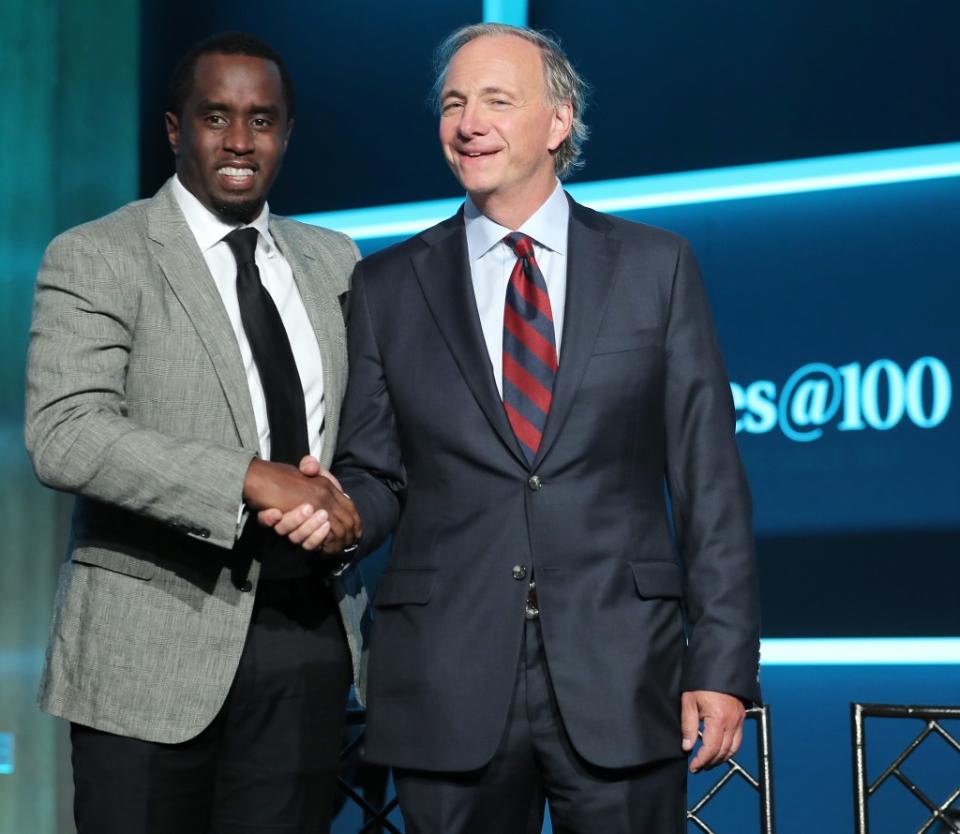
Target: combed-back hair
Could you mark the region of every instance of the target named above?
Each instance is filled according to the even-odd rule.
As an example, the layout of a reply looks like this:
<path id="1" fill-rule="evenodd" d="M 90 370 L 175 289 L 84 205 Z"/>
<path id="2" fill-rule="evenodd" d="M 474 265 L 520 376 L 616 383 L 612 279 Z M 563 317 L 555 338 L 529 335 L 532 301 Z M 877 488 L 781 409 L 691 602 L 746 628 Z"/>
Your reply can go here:
<path id="1" fill-rule="evenodd" d="M 273 62 L 278 67 L 288 118 L 292 118 L 295 108 L 295 97 L 293 85 L 289 72 L 282 58 L 271 46 L 261 39 L 251 34 L 240 32 L 222 32 L 194 44 L 178 61 L 171 74 L 168 91 L 168 110 L 181 117 L 183 108 L 193 89 L 196 65 L 201 56 L 210 54 L 237 55 L 260 58 Z"/>
<path id="2" fill-rule="evenodd" d="M 486 36 L 514 35 L 539 47 L 542 57 L 548 100 L 553 107 L 569 101 L 572 107 L 572 126 L 568 135 L 554 153 L 555 171 L 561 180 L 584 165 L 581 159 L 582 148 L 589 136 L 589 128 L 582 119 L 590 86 L 577 72 L 563 51 L 557 39 L 545 32 L 498 23 L 480 23 L 463 27 L 448 35 L 436 50 L 434 60 L 435 78 L 430 98 L 435 113 L 440 114 L 442 92 L 449 66 L 455 54 L 470 41 Z"/>

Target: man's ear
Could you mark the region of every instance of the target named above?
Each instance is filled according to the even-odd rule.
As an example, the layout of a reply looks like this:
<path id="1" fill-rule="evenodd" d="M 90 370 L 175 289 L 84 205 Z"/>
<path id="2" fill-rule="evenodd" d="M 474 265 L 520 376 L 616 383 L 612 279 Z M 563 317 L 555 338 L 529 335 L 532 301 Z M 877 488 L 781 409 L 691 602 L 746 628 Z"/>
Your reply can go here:
<path id="1" fill-rule="evenodd" d="M 179 134 L 180 130 L 179 121 L 177 114 L 168 111 L 164 115 L 165 126 L 169 144 L 175 157 L 179 155 L 180 138 Z"/>
<path id="2" fill-rule="evenodd" d="M 572 127 L 572 103 L 568 101 L 560 104 L 554 108 L 553 118 L 548 147 L 551 152 L 556 150 L 568 136 Z"/>
<path id="3" fill-rule="evenodd" d="M 283 142 L 283 147 L 284 153 L 286 152 L 291 135 L 293 130 L 294 122 L 293 118 L 289 118 L 287 123 L 286 130 Z"/>

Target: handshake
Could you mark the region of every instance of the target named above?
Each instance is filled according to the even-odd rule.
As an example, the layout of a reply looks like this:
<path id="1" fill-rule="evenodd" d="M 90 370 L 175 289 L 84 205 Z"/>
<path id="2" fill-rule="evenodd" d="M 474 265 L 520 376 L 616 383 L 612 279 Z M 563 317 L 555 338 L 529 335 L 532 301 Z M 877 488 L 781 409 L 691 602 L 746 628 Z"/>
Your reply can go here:
<path id="1" fill-rule="evenodd" d="M 243 498 L 248 507 L 256 511 L 260 523 L 308 551 L 321 550 L 324 555 L 335 556 L 354 547 L 362 535 L 362 524 L 353 502 L 342 490 L 336 478 L 321 467 L 316 458 L 307 455 L 300 461 L 299 469 L 287 464 L 253 459 L 248 469 L 244 483 Z"/>

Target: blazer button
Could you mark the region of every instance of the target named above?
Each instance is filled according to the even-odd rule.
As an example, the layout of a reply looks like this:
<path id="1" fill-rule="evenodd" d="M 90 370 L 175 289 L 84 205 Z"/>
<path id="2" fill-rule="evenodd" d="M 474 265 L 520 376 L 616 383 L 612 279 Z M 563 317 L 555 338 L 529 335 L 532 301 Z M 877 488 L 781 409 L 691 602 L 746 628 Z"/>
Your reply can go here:
<path id="1" fill-rule="evenodd" d="M 252 583 L 248 580 L 244 580 L 239 586 L 239 590 L 244 593 L 248 593 L 252 591 L 253 587 Z"/>
<path id="2" fill-rule="evenodd" d="M 515 565 L 512 569 L 512 575 L 515 580 L 520 581 L 526 578 L 527 573 L 527 569 L 525 565 Z"/>
<path id="3" fill-rule="evenodd" d="M 542 487 L 542 481 L 538 475 L 532 475 L 528 480 L 528 487 L 533 491 L 539 491 Z"/>

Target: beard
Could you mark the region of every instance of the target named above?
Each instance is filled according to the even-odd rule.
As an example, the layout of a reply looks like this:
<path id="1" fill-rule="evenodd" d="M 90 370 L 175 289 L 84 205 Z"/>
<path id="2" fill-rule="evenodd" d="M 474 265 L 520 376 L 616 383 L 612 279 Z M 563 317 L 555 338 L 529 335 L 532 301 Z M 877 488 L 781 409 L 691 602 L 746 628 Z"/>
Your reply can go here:
<path id="1" fill-rule="evenodd" d="M 250 224 L 260 213 L 264 204 L 264 199 L 229 202 L 218 202 L 214 204 L 214 211 L 220 219 L 229 224 Z"/>

